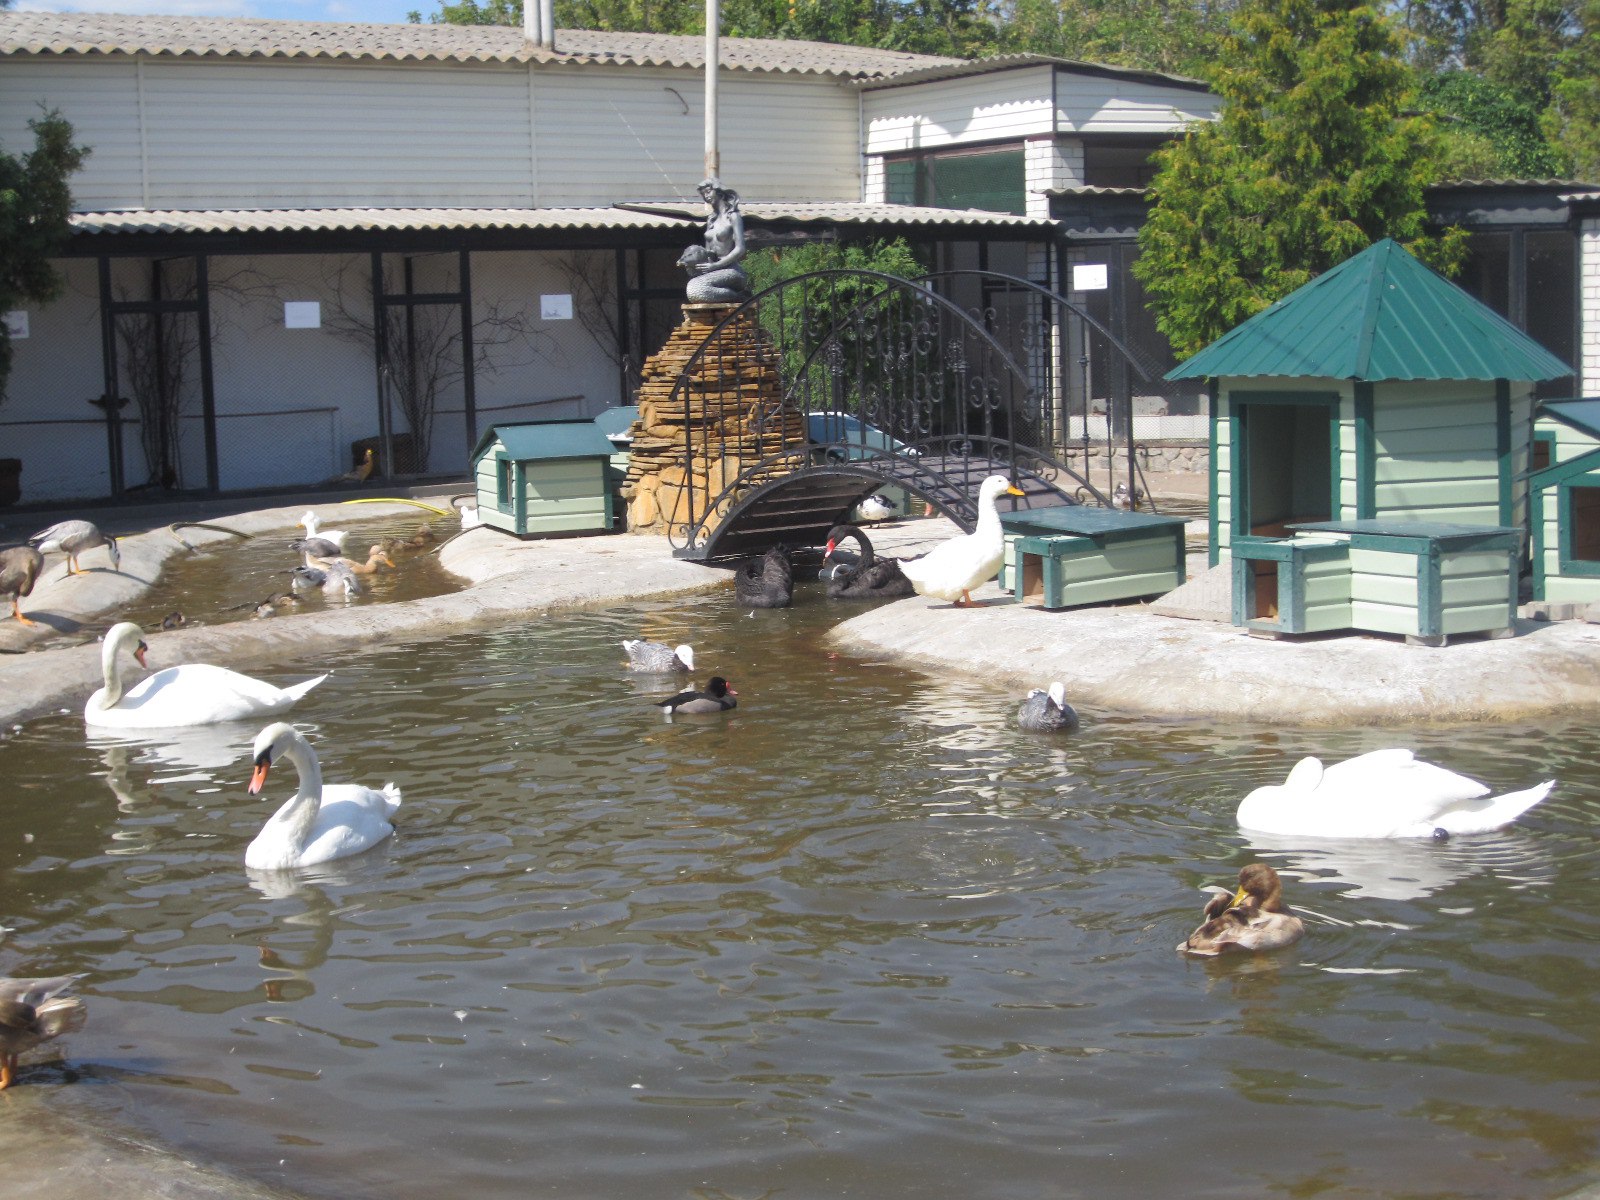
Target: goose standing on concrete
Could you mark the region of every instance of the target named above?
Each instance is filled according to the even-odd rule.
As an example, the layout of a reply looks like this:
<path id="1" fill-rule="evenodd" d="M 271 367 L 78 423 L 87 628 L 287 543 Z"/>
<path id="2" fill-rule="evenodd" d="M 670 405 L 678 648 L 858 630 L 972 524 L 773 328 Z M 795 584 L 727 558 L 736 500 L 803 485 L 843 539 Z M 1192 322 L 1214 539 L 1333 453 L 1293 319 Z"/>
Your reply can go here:
<path id="1" fill-rule="evenodd" d="M 984 480 L 979 492 L 977 522 L 973 533 L 953 536 L 918 558 L 900 560 L 901 569 L 911 581 L 917 593 L 950 601 L 957 606 L 972 606 L 970 590 L 998 576 L 1004 553 L 1004 538 L 996 503 L 1001 494 L 1025 495 L 1003 475 L 993 475 Z"/>
<path id="2" fill-rule="evenodd" d="M 324 784 L 319 761 L 310 744 L 293 726 L 281 722 L 267 726 L 257 735 L 252 750 L 254 770 L 247 790 L 252 795 L 260 793 L 275 760 L 286 759 L 297 769 L 297 791 L 271 816 L 245 851 L 245 865 L 251 869 L 276 870 L 309 866 L 360 853 L 380 843 L 394 832 L 392 817 L 401 804 L 401 791 L 392 781 L 379 790 L 356 784 Z"/>
<path id="3" fill-rule="evenodd" d="M 0 595 L 9 595 L 12 600 L 14 618 L 26 625 L 38 624 L 20 613 L 20 598 L 30 595 L 44 562 L 43 555 L 31 546 L 20 546 L 0 551 Z"/>
<path id="4" fill-rule="evenodd" d="M 1550 780 L 1529 789 L 1491 798 L 1490 789 L 1478 781 L 1417 759 L 1410 749 L 1394 748 L 1370 752 L 1326 768 L 1314 757 L 1303 758 L 1291 771 L 1283 784 L 1255 788 L 1239 805 L 1236 816 L 1240 827 L 1265 833 L 1335 838 L 1420 838 L 1489 832 L 1504 827 L 1545 798 L 1555 785 Z"/>
<path id="5" fill-rule="evenodd" d="M 1217 894 L 1204 908 L 1205 921 L 1176 949 L 1182 952 L 1206 956 L 1214 956 L 1233 951 L 1270 951 L 1293 944 L 1304 935 L 1303 922 L 1288 911 L 1282 900 L 1282 884 L 1275 870 L 1264 863 L 1251 863 L 1240 870 L 1238 890 L 1231 893 L 1226 888 L 1214 887 L 1207 889 Z"/>
<path id="6" fill-rule="evenodd" d="M 9 1088 L 14 1081 L 19 1056 L 37 1045 L 82 1028 L 86 1019 L 86 1006 L 81 998 L 62 994 L 78 980 L 78 975 L 46 978 L 0 978 L 0 1091 Z"/>
<path id="7" fill-rule="evenodd" d="M 102 545 L 106 547 L 114 570 L 120 571 L 120 552 L 116 538 L 102 532 L 94 523 L 84 520 L 70 520 L 55 524 L 30 536 L 26 541 L 43 554 L 61 551 L 68 555 L 68 574 L 82 573 L 77 566 L 77 558 L 88 550 Z"/>
<path id="8" fill-rule="evenodd" d="M 282 688 L 246 675 L 209 664 L 186 664 L 165 668 L 125 689 L 120 661 L 123 652 L 131 655 L 145 668 L 147 647 L 139 625 L 122 621 L 106 633 L 102 649 L 103 687 L 93 692 L 84 709 L 84 721 L 91 726 L 123 728 L 159 728 L 200 725 L 284 712 L 327 677 L 322 675 Z"/>
<path id="9" fill-rule="evenodd" d="M 1055 680 L 1047 689 L 1032 689 L 1019 708 L 1017 716 L 1018 725 L 1021 729 L 1036 732 L 1062 732 L 1077 729 L 1079 722 L 1076 712 L 1066 701 L 1064 683 Z"/>
<path id="10" fill-rule="evenodd" d="M 899 507 L 894 500 L 881 492 L 867 497 L 858 503 L 852 511 L 851 516 L 854 521 L 868 523 L 887 520 L 894 517 Z"/>

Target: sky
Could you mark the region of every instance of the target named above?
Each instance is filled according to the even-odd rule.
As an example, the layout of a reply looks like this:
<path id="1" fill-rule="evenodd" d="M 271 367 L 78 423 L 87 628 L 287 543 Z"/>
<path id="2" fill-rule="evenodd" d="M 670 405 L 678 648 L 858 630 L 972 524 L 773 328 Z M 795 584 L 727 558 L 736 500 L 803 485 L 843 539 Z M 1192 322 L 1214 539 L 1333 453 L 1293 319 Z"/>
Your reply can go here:
<path id="1" fill-rule="evenodd" d="M 404 23 L 410 10 L 419 10 L 425 19 L 439 8 L 436 0 L 15 0 L 12 11 L 55 12 L 105 12 L 140 15 L 229 16 L 366 23 Z"/>

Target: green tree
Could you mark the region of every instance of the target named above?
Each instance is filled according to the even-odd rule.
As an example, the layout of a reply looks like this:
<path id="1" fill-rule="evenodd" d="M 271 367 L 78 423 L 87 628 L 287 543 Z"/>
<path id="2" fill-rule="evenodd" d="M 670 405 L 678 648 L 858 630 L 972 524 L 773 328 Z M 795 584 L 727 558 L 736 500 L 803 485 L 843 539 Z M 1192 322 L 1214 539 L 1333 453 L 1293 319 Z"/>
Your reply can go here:
<path id="1" fill-rule="evenodd" d="M 1394 28 L 1380 12 L 1356 0 L 1253 0 L 1236 18 L 1220 52 L 1210 82 L 1222 100 L 1218 121 L 1197 126 L 1158 152 L 1150 217 L 1140 233 L 1141 258 L 1134 270 L 1149 292 L 1159 326 L 1181 357 L 1189 354 L 1384 235 L 1394 237 L 1437 267 L 1453 271 L 1464 252 L 1465 235 L 1456 230 L 1437 240 L 1424 235 L 1423 186 L 1430 181 L 1431 130 L 1427 119 L 1402 117 L 1409 77 Z"/>
<path id="2" fill-rule="evenodd" d="M 0 312 L 12 310 L 22 303 L 47 303 L 58 297 L 64 284 L 49 259 L 58 253 L 68 236 L 71 201 L 68 177 L 79 168 L 90 150 L 73 144 L 73 127 L 54 110 L 28 122 L 36 140 L 32 151 L 19 157 L 6 153 L 0 146 Z M 4 398 L 13 357 L 9 333 L 0 325 L 0 401 Z"/>
<path id="3" fill-rule="evenodd" d="M 1453 69 L 1424 79 L 1419 99 L 1427 109 L 1451 120 L 1442 130 L 1440 169 L 1445 178 L 1536 178 L 1556 176 L 1567 169 L 1567 157 L 1547 140 L 1541 128 L 1542 106 L 1535 99 L 1474 72 Z"/>
<path id="4" fill-rule="evenodd" d="M 1204 4 L 1191 0 L 1004 0 L 995 7 L 997 48 L 1006 53 L 1032 53 L 1182 74 L 1197 74 L 1206 67 L 1224 30 L 1232 3 Z"/>
<path id="5" fill-rule="evenodd" d="M 1584 0 L 1574 14 L 1576 33 L 1558 55 L 1552 81 L 1550 102 L 1541 118 L 1546 136 L 1566 155 L 1575 177 L 1588 181 L 1600 181 L 1600 0 Z"/>

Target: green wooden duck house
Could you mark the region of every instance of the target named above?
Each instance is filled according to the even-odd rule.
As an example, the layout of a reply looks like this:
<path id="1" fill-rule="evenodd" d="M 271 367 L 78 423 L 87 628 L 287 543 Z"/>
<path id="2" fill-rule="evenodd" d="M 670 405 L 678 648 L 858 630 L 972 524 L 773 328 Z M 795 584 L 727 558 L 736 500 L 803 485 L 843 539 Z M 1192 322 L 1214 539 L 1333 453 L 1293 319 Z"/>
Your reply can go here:
<path id="1" fill-rule="evenodd" d="M 1573 373 L 1571 368 L 1488 308 L 1416 260 L 1395 241 L 1385 238 L 1276 303 L 1169 372 L 1167 378 L 1211 380 L 1210 559 L 1232 565 L 1234 622 L 1262 633 L 1298 633 L 1347 628 L 1399 634 L 1437 645 L 1453 634 L 1510 630 L 1526 509 L 1534 382 Z"/>
<path id="2" fill-rule="evenodd" d="M 1535 422 L 1534 463 L 1529 478 L 1530 529 L 1532 533 L 1533 599 L 1549 602 L 1587 604 L 1600 600 L 1600 399 L 1545 400 Z"/>
<path id="3" fill-rule="evenodd" d="M 491 427 L 480 438 L 471 456 L 482 523 L 525 538 L 586 532 L 608 532 L 613 529 L 614 503 L 607 473 L 615 447 L 591 419 L 504 424 Z"/>

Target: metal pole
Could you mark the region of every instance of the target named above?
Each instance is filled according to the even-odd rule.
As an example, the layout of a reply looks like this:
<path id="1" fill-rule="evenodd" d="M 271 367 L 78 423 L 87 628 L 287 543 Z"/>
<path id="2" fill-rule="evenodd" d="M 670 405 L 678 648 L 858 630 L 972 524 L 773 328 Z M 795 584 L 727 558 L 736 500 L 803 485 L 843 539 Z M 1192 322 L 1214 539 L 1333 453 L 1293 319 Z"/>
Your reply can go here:
<path id="1" fill-rule="evenodd" d="M 717 131 L 717 86 L 719 51 L 720 0 L 706 0 L 706 38 L 705 49 L 706 65 L 705 88 L 705 137 L 704 158 L 705 178 L 720 178 L 720 160 Z"/>
<path id="2" fill-rule="evenodd" d="M 463 397 L 466 425 L 466 443 L 469 454 L 476 445 L 477 433 L 475 359 L 470 252 L 463 248 L 459 253 L 460 319 L 463 371 Z M 418 469 L 425 472 L 428 464 L 419 462 Z"/>
<path id="3" fill-rule="evenodd" d="M 386 351 L 387 329 L 386 295 L 383 274 L 383 254 L 374 250 L 370 256 L 372 278 L 374 338 L 380 448 L 379 475 L 384 478 L 392 477 L 392 440 L 390 431 L 388 382 L 386 377 L 389 370 Z"/>
<path id="4" fill-rule="evenodd" d="M 113 304 L 111 266 L 109 258 L 103 255 L 98 259 L 103 377 L 103 394 L 100 401 L 106 415 L 108 444 L 107 461 L 110 487 L 112 496 L 120 496 L 124 490 L 124 479 L 120 421 L 119 370 L 116 351 L 115 320 Z"/>
<path id="5" fill-rule="evenodd" d="M 207 490 L 214 493 L 220 491 L 220 472 L 211 327 L 209 305 L 209 258 L 198 254 L 195 261 L 197 300 L 196 314 L 199 354 L 204 451 L 206 463 Z"/>

